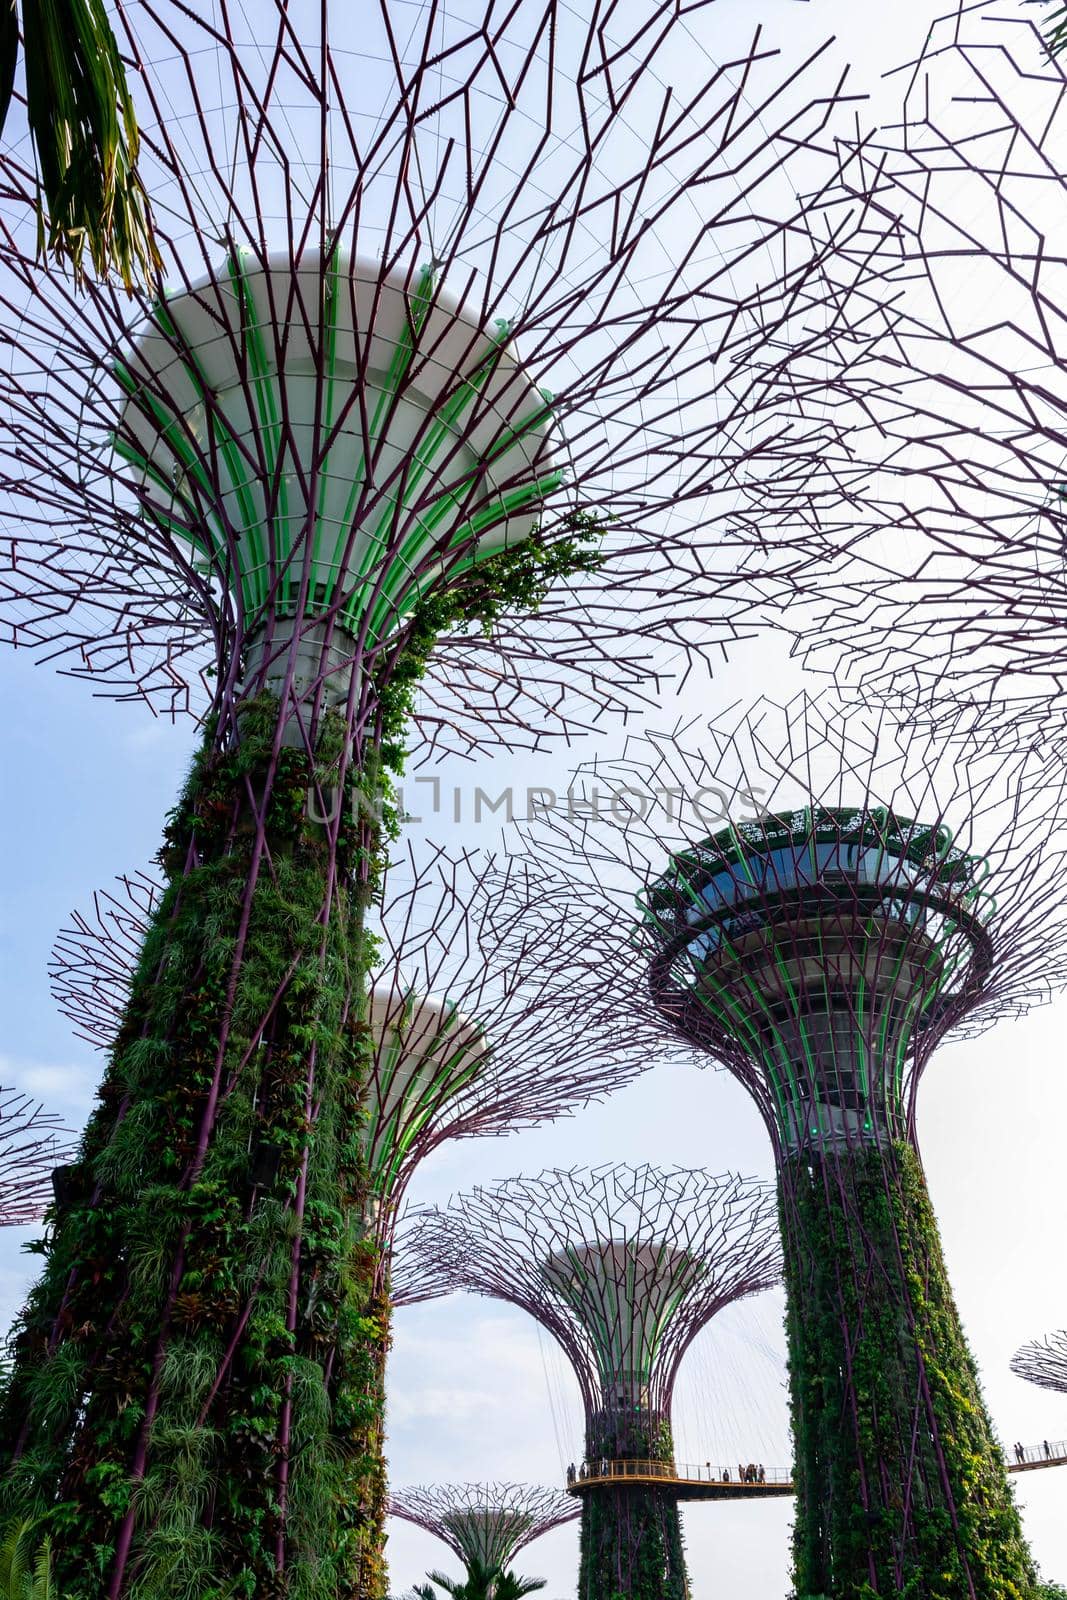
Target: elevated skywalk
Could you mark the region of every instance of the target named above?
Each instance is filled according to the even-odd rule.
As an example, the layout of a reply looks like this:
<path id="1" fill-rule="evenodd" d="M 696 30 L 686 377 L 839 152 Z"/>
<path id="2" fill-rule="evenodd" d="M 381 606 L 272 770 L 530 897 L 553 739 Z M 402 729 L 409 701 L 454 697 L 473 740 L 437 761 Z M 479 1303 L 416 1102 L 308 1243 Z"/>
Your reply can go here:
<path id="1" fill-rule="evenodd" d="M 635 1459 L 588 1461 L 567 1476 L 566 1490 L 576 1496 L 601 1486 L 647 1485 L 668 1488 L 679 1501 L 779 1497 L 793 1494 L 794 1486 L 788 1469 L 756 1467 L 754 1477 L 739 1475 L 738 1470 L 707 1463 L 699 1465 Z M 1067 1441 L 1042 1441 L 1039 1445 L 1027 1446 L 1018 1453 L 1014 1447 L 1006 1451 L 1008 1472 L 1017 1473 L 1067 1465 Z"/>

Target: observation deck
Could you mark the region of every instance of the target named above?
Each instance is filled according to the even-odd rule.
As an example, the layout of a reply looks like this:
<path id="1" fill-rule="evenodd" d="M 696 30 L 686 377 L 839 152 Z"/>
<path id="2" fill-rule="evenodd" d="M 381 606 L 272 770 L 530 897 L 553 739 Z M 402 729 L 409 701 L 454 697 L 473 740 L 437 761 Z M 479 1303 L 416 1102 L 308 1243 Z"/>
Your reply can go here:
<path id="1" fill-rule="evenodd" d="M 579 1497 L 590 1489 L 605 1486 L 639 1485 L 671 1488 L 678 1501 L 780 1497 L 794 1494 L 794 1485 L 788 1469 L 762 1468 L 763 1478 L 748 1482 L 730 1468 L 636 1459 L 621 1459 L 589 1462 L 567 1477 L 566 1490 Z M 1013 1450 L 1006 1450 L 1008 1472 L 1015 1473 L 1067 1465 L 1067 1440 L 1025 1447 L 1021 1459 L 1015 1459 Z"/>

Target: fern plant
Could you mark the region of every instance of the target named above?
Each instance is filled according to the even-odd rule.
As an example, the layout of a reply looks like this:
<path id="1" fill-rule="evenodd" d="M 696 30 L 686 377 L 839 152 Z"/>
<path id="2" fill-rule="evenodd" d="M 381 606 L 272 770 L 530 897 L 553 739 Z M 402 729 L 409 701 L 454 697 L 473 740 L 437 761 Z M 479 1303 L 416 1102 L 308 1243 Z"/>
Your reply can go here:
<path id="1" fill-rule="evenodd" d="M 53 1581 L 51 1539 L 46 1534 L 34 1550 L 34 1537 L 37 1525 L 31 1518 L 12 1524 L 0 1545 L 0 1600 L 63 1600 Z"/>

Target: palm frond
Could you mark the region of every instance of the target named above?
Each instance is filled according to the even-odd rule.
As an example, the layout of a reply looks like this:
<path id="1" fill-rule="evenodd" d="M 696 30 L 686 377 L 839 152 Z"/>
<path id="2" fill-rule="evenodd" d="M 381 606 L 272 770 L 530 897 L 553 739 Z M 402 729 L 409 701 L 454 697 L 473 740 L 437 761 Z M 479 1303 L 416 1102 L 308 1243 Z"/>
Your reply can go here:
<path id="1" fill-rule="evenodd" d="M 1054 56 L 1062 52 L 1067 45 L 1067 3 L 1058 3 L 1045 28 L 1044 37 L 1050 55 Z M 1037 4 L 1049 5 L 1054 0 L 1036 0 Z"/>
<path id="2" fill-rule="evenodd" d="M 30 1573 L 29 1558 L 29 1541 L 34 1525 L 33 1520 L 27 1519 L 13 1524 L 6 1528 L 0 1547 L 0 1595 L 6 1597 L 24 1594 Z"/>
<path id="3" fill-rule="evenodd" d="M 427 1574 L 431 1583 L 441 1589 L 447 1595 L 454 1597 L 458 1600 L 464 1600 L 464 1591 L 467 1585 L 461 1581 L 454 1580 L 437 1570 L 433 1570 Z M 428 1584 L 425 1589 L 430 1589 Z M 434 1591 L 430 1590 L 431 1596 Z"/>
<path id="4" fill-rule="evenodd" d="M 36 153 L 41 191 L 39 246 L 41 253 L 69 263 L 76 281 L 84 279 L 87 258 L 100 278 L 115 269 L 129 291 L 137 281 L 152 283 L 162 266 L 151 230 L 147 200 L 136 169 L 139 146 L 137 123 L 121 57 L 101 0 L 22 0 L 22 18 L 28 119 Z"/>

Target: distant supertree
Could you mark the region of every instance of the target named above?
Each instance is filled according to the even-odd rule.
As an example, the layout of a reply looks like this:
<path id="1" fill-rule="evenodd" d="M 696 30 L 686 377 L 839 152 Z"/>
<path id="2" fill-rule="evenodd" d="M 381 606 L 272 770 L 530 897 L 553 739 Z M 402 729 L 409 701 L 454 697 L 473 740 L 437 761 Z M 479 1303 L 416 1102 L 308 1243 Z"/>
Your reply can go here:
<path id="1" fill-rule="evenodd" d="M 411 1180 L 421 1160 L 447 1139 L 503 1135 L 567 1115 L 653 1065 L 660 1048 L 654 1027 L 623 1029 L 616 1021 L 622 986 L 609 995 L 575 960 L 588 961 L 591 943 L 608 936 L 609 924 L 573 908 L 568 880 L 531 869 L 519 856 L 500 857 L 428 847 L 402 850 L 383 874 L 378 904 L 370 915 L 377 949 L 370 974 L 364 1140 L 375 1234 L 386 1250 Z M 94 893 L 92 912 L 75 912 L 54 943 L 49 969 L 53 997 L 78 1036 L 103 1047 L 112 1041 L 123 1016 L 142 946 L 163 893 L 160 885 L 144 871 L 118 878 L 114 890 Z"/>
<path id="2" fill-rule="evenodd" d="M 800 1594 L 954 1594 L 1033 1593 L 1033 1571 L 947 1278 L 915 1140 L 915 1096 L 920 1075 L 938 1043 L 1021 1011 L 1067 980 L 1062 843 L 1056 845 L 1057 799 L 1035 761 L 940 745 L 950 730 L 899 729 L 888 715 L 803 696 L 783 707 L 764 700 L 709 725 L 629 740 L 624 758 L 578 770 L 574 793 L 586 803 L 542 822 L 536 841 L 539 857 L 567 860 L 584 896 L 615 906 L 621 933 L 645 948 L 649 987 L 633 1001 L 659 1010 L 664 1029 L 723 1065 L 749 1090 L 767 1124 L 777 1164 L 784 1235 L 796 1483 L 795 1578 Z"/>
<path id="3" fill-rule="evenodd" d="M 56 1115 L 44 1111 L 43 1106 L 15 1089 L 0 1087 L 0 1227 L 29 1225 L 41 1219 L 52 1197 L 52 1172 L 67 1159 L 70 1147 L 60 1136 L 68 1133 Z"/>
<path id="4" fill-rule="evenodd" d="M 575 1371 L 585 1408 L 586 1455 L 589 1462 L 632 1460 L 672 1463 L 671 1398 L 682 1357 L 695 1336 L 723 1307 L 779 1281 L 781 1265 L 773 1198 L 764 1187 L 733 1176 L 715 1177 L 696 1171 L 610 1166 L 522 1178 L 460 1196 L 445 1209 L 429 1210 L 412 1230 L 411 1254 L 424 1257 L 452 1287 L 501 1299 L 524 1309 L 557 1340 Z M 689 1593 L 677 1503 L 670 1486 L 599 1483 L 583 1489 L 581 1572 L 578 1591 L 583 1600 L 604 1600 L 619 1593 L 637 1600 L 680 1600 Z"/>
<path id="5" fill-rule="evenodd" d="M 398 1219 L 410 1181 L 421 1161 L 445 1139 L 502 1134 L 568 1114 L 654 1064 L 658 1043 L 653 1027 L 621 1029 L 617 1021 L 621 996 L 574 969 L 597 935 L 592 923 L 571 907 L 564 885 L 520 862 L 428 849 L 400 853 L 383 877 L 380 905 L 371 917 L 377 946 L 361 1040 L 366 1062 L 359 1142 L 366 1168 L 368 1200 L 363 1232 L 382 1252 L 367 1264 L 374 1281 L 370 1312 L 380 1328 L 374 1389 L 382 1387 L 392 1307 L 429 1299 L 447 1287 L 423 1254 L 393 1250 Z M 112 1041 L 125 1009 L 139 954 L 162 891 L 144 872 L 120 878 L 114 891 L 94 894 L 92 914 L 75 913 L 54 944 L 50 970 L 54 998 L 79 1035 L 97 1044 Z M 256 1195 L 276 1191 L 280 1155 L 253 1110 L 246 1136 L 246 1160 Z M 385 1505 L 384 1475 L 379 1482 L 381 1516 Z M 418 1219 L 400 1231 L 401 1245 Z"/>
<path id="6" fill-rule="evenodd" d="M 506 1573 L 519 1551 L 547 1532 L 578 1517 L 580 1509 L 573 1497 L 563 1492 L 528 1485 L 496 1482 L 418 1486 L 392 1492 L 389 1512 L 420 1527 L 444 1541 L 470 1572 Z"/>
<path id="7" fill-rule="evenodd" d="M 842 76 L 823 49 L 779 66 L 759 30 L 724 63 L 708 61 L 688 4 L 563 6 L 559 0 L 464 0 L 415 12 L 402 0 L 357 7 L 293 0 L 217 9 L 141 0 L 116 11 L 117 39 L 133 63 L 144 180 L 166 275 L 154 297 L 71 283 L 41 267 L 26 207 L 36 183 L 17 151 L 4 153 L 5 234 L 0 242 L 0 476 L 12 637 L 111 692 L 181 710 L 197 680 L 208 690 L 206 740 L 164 835 L 164 884 L 85 1144 L 89 1198 L 61 1215 L 22 1330 L 0 1425 L 0 1473 L 11 1514 L 57 1523 L 58 1584 L 73 1600 L 226 1587 L 382 1590 L 380 1562 L 362 1521 L 373 1419 L 363 1378 L 374 1277 L 359 1246 L 370 1197 L 359 1124 L 373 950 L 364 922 L 395 816 L 388 795 L 413 722 L 429 744 L 535 743 L 631 705 L 660 669 L 728 638 L 755 581 L 782 576 L 852 468 L 835 424 L 835 398 L 863 344 L 834 247 L 863 208 L 837 206 L 835 123 L 850 120 Z M 247 1161 L 250 1124 L 280 1157 L 269 1201 Z"/>
<path id="8" fill-rule="evenodd" d="M 1011 1359 L 1011 1369 L 1016 1375 L 1042 1387 L 1067 1394 L 1067 1329 L 1051 1334 L 1044 1339 L 1022 1346 Z"/>

